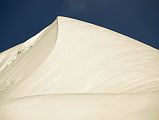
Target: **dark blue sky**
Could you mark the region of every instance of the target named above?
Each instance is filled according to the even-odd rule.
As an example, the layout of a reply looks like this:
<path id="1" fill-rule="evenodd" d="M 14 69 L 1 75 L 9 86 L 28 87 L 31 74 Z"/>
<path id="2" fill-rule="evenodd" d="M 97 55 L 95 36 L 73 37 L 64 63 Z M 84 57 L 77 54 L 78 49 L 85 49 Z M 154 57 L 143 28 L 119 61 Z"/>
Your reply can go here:
<path id="1" fill-rule="evenodd" d="M 25 41 L 40 31 L 48 25 L 53 22 L 57 15 L 66 16 L 82 20 L 102 26 L 118 32 L 138 40 L 159 49 L 159 0 L 0 0 L 0 50 L 1 52 L 7 49 L 20 43 Z"/>

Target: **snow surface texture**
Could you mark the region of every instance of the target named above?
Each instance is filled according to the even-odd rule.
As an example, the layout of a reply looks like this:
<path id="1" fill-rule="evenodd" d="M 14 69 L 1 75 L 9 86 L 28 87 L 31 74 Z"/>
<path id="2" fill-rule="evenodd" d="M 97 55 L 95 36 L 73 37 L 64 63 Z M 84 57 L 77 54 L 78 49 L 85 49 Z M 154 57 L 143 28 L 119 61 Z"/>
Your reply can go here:
<path id="1" fill-rule="evenodd" d="M 156 49 L 128 37 L 104 28 L 84 22 L 64 17 L 58 17 L 53 23 L 36 35 L 24 43 L 21 44 L 7 50 L 0 54 L 0 120 L 70 120 L 159 120 L 159 51 Z"/>

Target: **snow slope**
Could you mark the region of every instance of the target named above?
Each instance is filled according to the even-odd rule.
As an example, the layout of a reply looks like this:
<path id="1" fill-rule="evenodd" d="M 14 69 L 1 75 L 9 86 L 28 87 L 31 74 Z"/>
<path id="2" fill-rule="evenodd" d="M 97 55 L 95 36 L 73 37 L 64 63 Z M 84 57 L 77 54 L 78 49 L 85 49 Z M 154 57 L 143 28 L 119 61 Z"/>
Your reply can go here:
<path id="1" fill-rule="evenodd" d="M 55 21 L 41 32 L 27 41 L 8 50 L 0 54 L 0 117 L 4 120 L 50 120 L 54 119 L 61 120 L 107 120 L 159 120 L 159 106 L 159 51 L 156 49 L 123 35 L 101 27 L 74 19 L 63 17 L 58 17 Z"/>

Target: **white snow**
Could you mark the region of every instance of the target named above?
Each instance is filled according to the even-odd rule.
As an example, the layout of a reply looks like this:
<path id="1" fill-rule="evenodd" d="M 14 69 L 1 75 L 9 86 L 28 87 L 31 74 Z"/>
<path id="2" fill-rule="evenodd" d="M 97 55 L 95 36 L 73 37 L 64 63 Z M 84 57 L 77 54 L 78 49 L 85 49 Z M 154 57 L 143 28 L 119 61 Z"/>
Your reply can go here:
<path id="1" fill-rule="evenodd" d="M 159 51 L 156 49 L 128 37 L 104 28 L 91 24 L 77 20 L 65 17 L 58 17 L 55 21 L 41 32 L 27 41 L 8 50 L 0 54 L 0 119 L 5 120 L 75 120 L 155 120 L 159 120 L 159 101 Z"/>

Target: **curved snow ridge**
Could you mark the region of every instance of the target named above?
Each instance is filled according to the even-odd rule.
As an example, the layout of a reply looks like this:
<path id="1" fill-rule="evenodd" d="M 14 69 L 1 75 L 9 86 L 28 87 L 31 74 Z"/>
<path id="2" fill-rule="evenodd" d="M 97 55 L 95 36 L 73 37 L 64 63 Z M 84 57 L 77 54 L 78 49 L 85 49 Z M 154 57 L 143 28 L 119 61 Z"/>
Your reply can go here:
<path id="1" fill-rule="evenodd" d="M 10 64 L 7 65 L 0 73 L 1 78 L 0 79 L 0 93 L 5 92 L 6 89 L 10 87 L 17 82 L 18 82 L 21 80 L 23 80 L 30 75 L 47 56 L 48 55 L 50 50 L 54 48 L 51 45 L 50 49 L 47 48 L 44 53 L 43 56 L 40 54 L 39 53 L 41 49 L 43 49 L 48 46 L 46 41 L 44 41 L 46 36 L 51 32 L 55 38 L 53 38 L 55 42 L 56 41 L 57 31 L 57 19 L 54 23 L 46 28 L 38 34 L 32 38 L 25 42 L 19 45 L 14 48 L 12 48 L 7 51 L 2 53 L 2 56 L 7 56 L 9 51 L 11 55 L 9 56 Z M 14 58 L 14 61 L 12 60 L 13 61 L 10 60 Z M 41 56 L 36 55 L 38 54 Z M 53 42 L 52 45 L 54 45 Z M 34 58 L 35 56 L 35 60 Z"/>
<path id="2" fill-rule="evenodd" d="M 151 47 L 125 36 L 104 28 L 80 21 L 64 17 L 59 17 L 40 34 L 36 37 L 7 51 L 0 55 L 1 60 L 0 64 L 1 68 L 0 77 L 0 87 L 1 91 L 0 102 L 0 119 L 5 120 L 74 120 L 159 120 L 159 108 L 158 110 L 159 98 L 159 51 Z M 21 52 L 18 55 L 19 47 Z M 7 64 L 9 60 L 11 64 Z"/>
<path id="3" fill-rule="evenodd" d="M 33 46 L 15 60 L 8 66 L 0 72 L 0 80 L 1 98 L 7 99 L 46 94 L 73 93 L 148 93 L 159 92 L 159 51 L 149 46 L 130 38 L 120 34 L 104 28 L 94 25 L 80 21 L 69 18 L 63 17 L 58 17 L 53 24 L 52 24 L 34 41 L 38 41 Z M 30 43 L 26 43 L 27 46 Z"/>
<path id="4" fill-rule="evenodd" d="M 38 42 L 39 36 L 42 36 L 40 35 L 44 33 L 43 32 L 50 26 L 47 27 L 37 34 L 29 39 L 25 42 L 15 46 L 16 47 L 13 47 L 1 53 L 0 54 L 0 72 L 4 69 L 14 61 L 16 60 L 19 55 L 21 55 L 26 52 L 33 46 Z"/>

